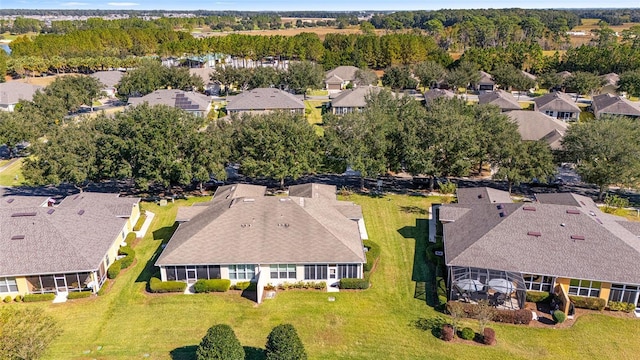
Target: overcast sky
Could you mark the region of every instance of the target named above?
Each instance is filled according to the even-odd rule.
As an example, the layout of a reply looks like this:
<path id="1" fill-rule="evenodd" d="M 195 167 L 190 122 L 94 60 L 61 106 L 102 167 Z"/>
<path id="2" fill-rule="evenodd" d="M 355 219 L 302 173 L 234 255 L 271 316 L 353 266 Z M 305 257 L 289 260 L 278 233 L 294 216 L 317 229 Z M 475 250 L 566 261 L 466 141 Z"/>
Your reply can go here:
<path id="1" fill-rule="evenodd" d="M 495 0 L 482 2 L 475 0 L 422 0 L 386 1 L 376 0 L 353 0 L 349 1 L 341 0 L 300 1 L 272 0 L 215 0 L 211 1 L 193 0 L 106 0 L 102 1 L 84 0 L 57 1 L 52 0 L 0 0 L 0 8 L 11 9 L 127 9 L 148 10 L 152 9 L 169 10 L 249 10 L 256 11 L 273 10 L 307 10 L 330 11 L 361 10 L 430 10 L 446 8 L 544 8 L 565 7 L 594 8 L 598 7 L 619 8 L 640 8 L 640 0 L 616 0 L 608 1 L 584 0 L 571 2 L 552 0 Z"/>

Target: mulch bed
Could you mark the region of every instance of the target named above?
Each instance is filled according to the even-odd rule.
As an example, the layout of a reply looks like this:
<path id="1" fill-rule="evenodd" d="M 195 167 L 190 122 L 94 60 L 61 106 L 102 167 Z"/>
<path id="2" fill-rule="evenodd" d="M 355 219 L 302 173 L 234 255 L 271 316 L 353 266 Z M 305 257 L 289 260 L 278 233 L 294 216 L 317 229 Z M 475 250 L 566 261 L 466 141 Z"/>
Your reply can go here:
<path id="1" fill-rule="evenodd" d="M 529 326 L 541 328 L 567 328 L 572 326 L 580 316 L 592 314 L 600 314 L 614 317 L 631 319 L 635 317 L 633 313 L 627 313 L 619 311 L 609 311 L 605 310 L 601 311 L 576 308 L 574 318 L 572 319 L 567 318 L 562 324 L 556 324 L 550 312 L 550 308 L 548 304 L 540 303 L 534 303 L 526 302 L 525 308 L 536 312 L 538 319 L 537 321 L 532 321 Z"/>

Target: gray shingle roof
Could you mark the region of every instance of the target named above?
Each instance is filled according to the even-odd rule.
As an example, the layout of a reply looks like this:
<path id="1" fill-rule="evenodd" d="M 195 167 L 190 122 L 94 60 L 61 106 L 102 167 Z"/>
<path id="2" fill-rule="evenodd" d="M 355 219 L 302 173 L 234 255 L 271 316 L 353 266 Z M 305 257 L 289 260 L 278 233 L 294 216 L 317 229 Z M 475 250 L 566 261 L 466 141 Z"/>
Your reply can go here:
<path id="1" fill-rule="evenodd" d="M 516 99 L 512 94 L 507 92 L 503 90 L 499 90 L 491 92 L 485 93 L 478 95 L 479 104 L 492 104 L 498 106 L 503 111 L 517 110 L 521 110 L 522 108 Z"/>
<path id="2" fill-rule="evenodd" d="M 619 223 L 620 218 L 601 213 L 590 199 L 577 195 L 545 194 L 537 197 L 547 202 L 531 204 L 502 204 L 502 209 L 498 209 L 498 204 L 467 204 L 469 211 L 451 223 L 444 224 L 446 263 L 452 266 L 464 266 L 583 279 L 632 284 L 640 284 L 640 239 Z M 529 235 L 528 232 L 539 232 L 539 236 Z M 554 195 L 558 196 L 557 200 L 553 199 Z"/>
<path id="3" fill-rule="evenodd" d="M 217 195 L 205 210 L 187 222 L 181 223 L 157 261 L 155 265 L 218 264 L 242 264 L 307 263 L 343 263 L 364 262 L 365 258 L 357 223 L 344 215 L 337 208 L 351 204 L 332 200 L 297 197 L 293 196 L 285 197 L 264 196 L 251 198 L 243 197 L 216 199 Z M 229 192 L 221 192 L 220 196 Z"/>
<path id="4" fill-rule="evenodd" d="M 37 90 L 41 90 L 44 88 L 42 86 L 34 85 L 18 81 L 8 81 L 10 82 L 0 83 L 0 104 L 4 105 L 17 104 L 20 100 L 33 101 L 33 96 Z"/>
<path id="5" fill-rule="evenodd" d="M 479 71 L 480 78 L 478 82 L 478 84 L 488 84 L 495 85 L 495 83 L 492 79 L 492 75 L 488 73 L 483 71 Z"/>
<path id="6" fill-rule="evenodd" d="M 574 112 L 580 112 L 580 109 L 575 103 L 567 94 L 560 92 L 553 92 L 544 95 L 540 97 L 534 99 L 535 104 L 538 111 L 551 111 Z"/>
<path id="7" fill-rule="evenodd" d="M 528 78 L 533 80 L 536 81 L 537 81 L 537 76 L 534 75 L 526 71 L 522 70 L 521 69 L 521 73 Z"/>
<path id="8" fill-rule="evenodd" d="M 516 110 L 507 113 L 510 119 L 518 125 L 518 130 L 523 140 L 531 141 L 540 140 L 544 140 L 549 144 L 552 149 L 558 149 L 562 148 L 561 141 L 569 125 L 559 120 L 551 117 L 541 112 L 521 110 Z"/>
<path id="9" fill-rule="evenodd" d="M 301 197 L 318 199 L 335 200 L 336 196 L 337 189 L 335 185 L 329 185 L 313 183 L 308 183 L 306 184 L 293 185 L 289 187 L 289 196 L 296 197 Z"/>
<path id="10" fill-rule="evenodd" d="M 352 66 L 339 66 L 334 69 L 329 71 L 325 75 L 325 81 L 327 82 L 332 79 L 335 81 L 335 76 L 340 80 L 347 81 L 351 81 L 355 80 L 355 75 L 359 68 Z"/>
<path id="11" fill-rule="evenodd" d="M 164 89 L 160 90 L 157 90 L 142 97 L 133 97 L 129 98 L 129 105 L 134 106 L 144 103 L 148 103 L 150 106 L 163 105 L 182 109 L 188 111 L 207 111 L 211 104 L 211 100 L 208 96 L 194 92 L 187 92 L 175 89 Z"/>
<path id="12" fill-rule="evenodd" d="M 603 81 L 604 82 L 603 86 L 610 86 L 617 87 L 617 86 L 619 79 L 619 75 L 615 73 L 610 73 L 603 75 L 600 77 Z"/>
<path id="13" fill-rule="evenodd" d="M 341 92 L 340 94 L 331 100 L 331 107 L 363 108 L 367 105 L 366 101 L 367 97 L 373 94 L 377 94 L 381 89 L 380 87 L 372 86 L 363 86 Z"/>
<path id="14" fill-rule="evenodd" d="M 97 79 L 106 87 L 115 87 L 115 85 L 119 83 L 121 79 L 125 72 L 115 70 L 111 71 L 99 71 L 90 75 Z"/>
<path id="15" fill-rule="evenodd" d="M 458 188 L 456 193 L 459 204 L 471 204 L 504 203 L 508 203 L 512 202 L 511 198 L 508 192 L 486 187 L 478 187 L 476 188 Z"/>
<path id="16" fill-rule="evenodd" d="M 228 98 L 227 110 L 236 111 L 269 110 L 274 110 L 305 109 L 303 101 L 294 95 L 284 91 L 274 88 L 256 88 Z"/>
<path id="17" fill-rule="evenodd" d="M 429 102 L 434 100 L 438 98 L 445 97 L 450 99 L 455 97 L 456 96 L 453 92 L 449 90 L 437 89 L 430 89 L 430 90 L 424 93 L 425 103 L 428 104 Z"/>
<path id="18" fill-rule="evenodd" d="M 602 114 L 607 114 L 631 116 L 640 116 L 640 105 L 620 96 L 607 94 L 598 95 L 593 97 L 592 106 L 595 115 L 598 117 Z"/>
<path id="19" fill-rule="evenodd" d="M 119 198 L 117 194 L 83 193 L 67 197 L 56 207 L 29 206 L 18 208 L 4 207 L 0 208 L 0 268 L 0 276 L 27 275 L 97 270 L 104 257 L 116 238 L 122 231 L 131 213 L 132 207 L 139 202 L 139 198 Z M 24 236 L 23 240 L 14 238 L 18 236 Z M 11 196 L 8 198 L 18 198 L 18 196 Z M 126 215 L 124 208 L 129 209 Z"/>
<path id="20" fill-rule="evenodd" d="M 210 76 L 214 69 L 210 68 L 189 68 L 189 71 L 190 75 L 195 75 L 201 78 L 204 84 L 207 84 L 212 83 L 212 79 L 211 81 Z"/>

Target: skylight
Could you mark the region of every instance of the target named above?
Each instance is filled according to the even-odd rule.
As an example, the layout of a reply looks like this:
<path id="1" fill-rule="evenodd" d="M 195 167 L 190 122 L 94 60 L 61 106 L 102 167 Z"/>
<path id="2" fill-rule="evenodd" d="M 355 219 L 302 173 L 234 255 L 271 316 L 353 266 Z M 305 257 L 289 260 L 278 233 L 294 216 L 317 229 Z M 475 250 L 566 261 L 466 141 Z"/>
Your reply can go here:
<path id="1" fill-rule="evenodd" d="M 528 211 L 536 211 L 536 207 L 532 206 L 523 206 L 523 210 Z"/>
<path id="2" fill-rule="evenodd" d="M 537 231 L 528 231 L 527 235 L 536 237 L 540 237 L 542 235 L 541 232 Z"/>
<path id="3" fill-rule="evenodd" d="M 580 211 L 576 209 L 567 209 L 566 212 L 568 214 L 580 214 Z"/>
<path id="4" fill-rule="evenodd" d="M 21 240 L 25 239 L 25 235 L 15 235 L 11 237 L 11 240 Z"/>
<path id="5" fill-rule="evenodd" d="M 581 235 L 571 235 L 570 239 L 571 238 L 573 240 L 585 240 L 585 236 Z"/>

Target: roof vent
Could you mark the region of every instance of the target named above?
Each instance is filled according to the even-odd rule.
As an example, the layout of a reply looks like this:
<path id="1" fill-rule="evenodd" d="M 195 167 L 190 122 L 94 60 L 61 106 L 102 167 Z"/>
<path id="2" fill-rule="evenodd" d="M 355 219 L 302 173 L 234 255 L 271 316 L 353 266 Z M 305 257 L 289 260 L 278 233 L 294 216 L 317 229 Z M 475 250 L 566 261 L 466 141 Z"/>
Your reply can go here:
<path id="1" fill-rule="evenodd" d="M 599 224 L 603 225 L 603 222 L 598 218 L 596 218 L 596 220 Z"/>
<path id="2" fill-rule="evenodd" d="M 540 237 L 542 235 L 541 232 L 535 231 L 529 231 L 528 230 L 527 235 L 536 237 Z"/>
<path id="3" fill-rule="evenodd" d="M 505 207 L 501 204 L 499 204 L 498 206 L 497 204 L 497 209 L 500 210 L 501 210 Z"/>
<path id="4" fill-rule="evenodd" d="M 281 202 L 286 202 L 290 200 L 289 198 L 282 198 L 278 200 Z"/>
<path id="5" fill-rule="evenodd" d="M 25 239 L 25 235 L 15 235 L 11 237 L 11 240 L 21 240 Z"/>
<path id="6" fill-rule="evenodd" d="M 55 209 L 49 209 L 47 212 L 47 214 L 51 215 L 52 214 L 55 212 Z"/>
<path id="7" fill-rule="evenodd" d="M 279 227 L 283 227 L 288 228 L 290 225 L 287 223 L 280 223 L 276 225 Z"/>
<path id="8" fill-rule="evenodd" d="M 38 214 L 35 212 L 22 212 L 18 213 L 14 213 L 10 216 L 13 217 L 24 217 L 35 216 Z"/>
<path id="9" fill-rule="evenodd" d="M 596 216 L 596 213 L 594 211 L 590 211 L 589 214 L 592 216 Z"/>
<path id="10" fill-rule="evenodd" d="M 522 209 L 526 211 L 536 211 L 536 207 L 532 206 L 523 206 L 523 208 Z"/>
<path id="11" fill-rule="evenodd" d="M 243 202 L 255 202 L 255 199 L 253 198 L 247 198 L 243 199 Z"/>
<path id="12" fill-rule="evenodd" d="M 506 212 L 500 212 L 499 215 L 501 218 L 506 216 Z"/>
<path id="13" fill-rule="evenodd" d="M 482 199 L 483 197 L 483 195 L 482 194 L 478 194 L 477 198 L 478 196 L 478 199 Z"/>
<path id="14" fill-rule="evenodd" d="M 566 212 L 568 214 L 580 214 L 580 211 L 576 209 L 567 209 Z"/>
<path id="15" fill-rule="evenodd" d="M 242 228 L 250 227 L 253 226 L 249 223 L 244 223 L 240 225 Z"/>
<path id="16" fill-rule="evenodd" d="M 585 236 L 581 235 L 572 235 L 569 237 L 573 240 L 585 240 Z"/>
<path id="17" fill-rule="evenodd" d="M 10 204 L 11 203 L 16 199 L 12 198 L 8 198 L 6 202 Z"/>
<path id="18" fill-rule="evenodd" d="M 83 209 L 80 210 L 76 213 L 79 215 L 83 215 L 85 212 L 85 210 L 81 210 Z"/>

